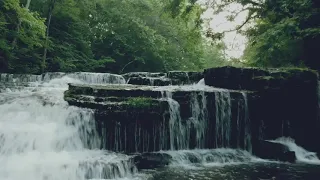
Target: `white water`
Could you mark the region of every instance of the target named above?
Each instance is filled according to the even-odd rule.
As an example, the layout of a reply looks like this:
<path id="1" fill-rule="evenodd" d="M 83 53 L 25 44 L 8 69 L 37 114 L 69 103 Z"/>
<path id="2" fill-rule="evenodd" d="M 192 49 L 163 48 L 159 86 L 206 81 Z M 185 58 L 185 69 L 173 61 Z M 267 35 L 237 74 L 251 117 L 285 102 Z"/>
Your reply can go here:
<path id="1" fill-rule="evenodd" d="M 188 130 L 184 124 L 182 124 L 182 122 L 180 114 L 180 106 L 178 102 L 173 99 L 172 98 L 172 93 L 169 91 L 165 91 L 163 92 L 162 93 L 162 99 L 164 99 L 168 101 L 169 107 L 170 119 L 169 119 L 170 147 L 171 150 L 187 149 L 188 147 L 189 140 L 189 136 L 187 135 L 189 131 Z"/>
<path id="2" fill-rule="evenodd" d="M 99 179 L 135 179 L 137 175 L 129 156 L 106 151 L 98 150 L 101 142 L 96 131 L 92 111 L 74 107 L 69 107 L 63 99 L 63 93 L 67 88 L 67 83 L 86 83 L 93 84 L 116 83 L 124 83 L 124 79 L 119 75 L 83 73 L 62 74 L 47 74 L 43 76 L 31 76 L 25 80 L 21 80 L 17 77 L 10 76 L 11 82 L 30 82 L 28 88 L 18 89 L 8 89 L 0 95 L 0 180 L 59 180 L 63 179 L 74 180 Z M 192 121 L 188 124 L 182 121 L 180 115 L 180 106 L 178 102 L 172 99 L 172 94 L 168 91 L 162 95 L 170 104 L 170 145 L 172 150 L 189 148 L 190 128 L 192 124 L 196 131 L 196 146 L 201 149 L 205 141 L 205 135 L 207 119 L 206 99 L 205 92 L 193 93 L 191 100 L 192 114 Z M 173 158 L 172 165 L 189 165 L 195 162 L 201 166 L 214 165 L 220 166 L 240 163 L 255 162 L 257 159 L 244 151 L 228 149 L 216 149 L 214 150 L 191 150 L 167 151 Z M 230 140 L 231 106 L 230 92 L 220 91 L 216 93 L 216 115 L 218 131 L 216 135 L 217 146 L 228 146 Z M 278 139 L 278 141 L 287 145 L 291 150 L 295 151 L 299 161 L 304 162 L 318 164 L 319 160 L 314 154 L 303 149 L 290 140 L 286 139 Z M 201 82 L 197 85 L 181 87 L 191 87 L 189 90 L 202 88 L 211 92 L 213 88 L 205 87 Z M 243 93 L 245 110 L 245 122 L 249 122 L 246 95 Z M 251 137 L 245 136 L 245 145 L 248 150 Z M 1 82 L 8 81 L 7 75 L 1 75 Z M 250 129 L 245 129 L 246 134 L 250 134 Z"/>
<path id="3" fill-rule="evenodd" d="M 164 153 L 169 154 L 172 158 L 171 166 L 181 166 L 187 168 L 193 168 L 197 167 L 197 168 L 209 166 L 219 166 L 232 165 L 253 162 L 260 162 L 264 161 L 260 159 L 251 155 L 251 154 L 246 151 L 239 150 L 235 149 L 220 148 L 218 149 L 211 149 L 213 150 L 207 149 L 186 150 L 172 151 L 165 151 L 161 152 Z"/>
<path id="4" fill-rule="evenodd" d="M 320 161 L 317 156 L 316 153 L 312 152 L 310 152 L 306 150 L 302 147 L 298 146 L 292 138 L 288 137 L 281 137 L 275 140 L 271 140 L 269 141 L 274 142 L 282 144 L 288 147 L 290 151 L 294 151 L 298 162 L 306 163 L 311 164 L 316 164 L 320 165 Z"/>
<path id="5" fill-rule="evenodd" d="M 21 90 L 11 89 L 4 93 L 0 94 L 0 180 L 59 180 L 63 179 L 74 180 L 84 180 L 93 178 L 100 179 L 105 179 L 127 178 L 132 179 L 136 170 L 128 156 L 100 150 L 100 140 L 96 131 L 92 111 L 73 107 L 69 107 L 63 99 L 63 93 L 67 88 L 67 83 L 94 83 L 101 84 L 110 82 L 117 83 L 122 83 L 124 78 L 107 74 L 103 75 L 99 74 L 80 73 L 69 76 L 64 76 L 52 79 L 46 82 L 36 81 L 29 83 L 31 87 L 25 88 Z"/>
<path id="6" fill-rule="evenodd" d="M 6 82 L 17 83 L 26 82 L 24 83 L 33 82 L 47 82 L 54 79 L 58 79 L 64 77 L 68 77 L 74 79 L 79 80 L 86 83 L 95 84 L 104 84 L 108 83 L 117 84 L 124 84 L 125 80 L 122 76 L 114 74 L 104 73 L 99 73 L 81 72 L 69 73 L 56 72 L 52 73 L 47 73 L 40 75 L 17 74 L 1 74 L 0 78 L 0 82 Z"/>
<path id="7" fill-rule="evenodd" d="M 232 116 L 231 111 L 231 101 L 230 92 L 226 91 L 221 91 L 219 92 L 215 92 L 215 97 L 216 117 L 216 125 L 215 138 L 216 148 L 221 147 L 229 147 L 230 143 L 231 135 L 231 120 Z"/>
<path id="8" fill-rule="evenodd" d="M 244 124 L 245 128 L 244 135 L 245 136 L 244 139 L 244 149 L 250 152 L 252 152 L 251 134 L 251 130 L 250 126 L 251 124 L 249 116 L 248 101 L 247 94 L 243 92 L 242 91 L 242 95 L 244 100 Z"/>
<path id="9" fill-rule="evenodd" d="M 208 120 L 207 103 L 207 99 L 205 94 L 206 93 L 202 91 L 198 93 L 195 93 L 197 92 L 192 93 L 191 100 L 191 106 L 192 114 L 191 121 L 190 121 L 194 127 L 196 132 L 196 148 L 202 149 L 200 148 L 205 148 L 206 137 L 207 133 L 208 125 Z M 201 99 L 199 101 L 198 98 L 198 94 L 199 94 Z"/>
<path id="10" fill-rule="evenodd" d="M 195 130 L 195 139 L 196 145 L 195 143 L 196 148 L 204 148 L 205 146 L 207 132 L 208 126 L 208 117 L 206 97 L 205 92 L 195 92 L 191 93 L 190 105 L 192 115 L 187 121 L 183 122 L 180 115 L 180 104 L 176 100 L 172 99 L 172 92 L 168 91 L 162 91 L 162 99 L 164 99 L 168 102 L 169 106 L 170 119 L 169 120 L 170 142 L 170 149 L 173 150 L 190 149 L 190 145 L 191 129 Z"/>

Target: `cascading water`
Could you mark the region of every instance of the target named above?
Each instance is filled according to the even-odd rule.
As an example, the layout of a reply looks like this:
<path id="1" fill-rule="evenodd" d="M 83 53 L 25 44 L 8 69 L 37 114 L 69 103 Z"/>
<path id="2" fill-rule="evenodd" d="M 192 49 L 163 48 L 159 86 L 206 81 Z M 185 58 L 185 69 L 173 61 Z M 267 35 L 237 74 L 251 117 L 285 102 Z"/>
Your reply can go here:
<path id="1" fill-rule="evenodd" d="M 204 91 L 202 91 L 199 93 L 201 100 L 198 100 L 198 93 L 192 93 L 191 100 L 191 110 L 192 112 L 191 122 L 195 130 L 196 148 L 205 148 L 206 137 L 207 133 L 208 123 L 207 101 L 206 96 Z"/>
<path id="2" fill-rule="evenodd" d="M 274 142 L 282 144 L 286 146 L 287 146 L 290 151 L 294 151 L 298 162 L 306 163 L 311 164 L 316 164 L 320 165 L 320 161 L 316 153 L 312 152 L 310 152 L 299 146 L 295 143 L 294 139 L 287 137 L 281 137 L 274 140 L 270 140 L 270 142 Z"/>
<path id="3" fill-rule="evenodd" d="M 188 148 L 189 140 L 190 136 L 188 136 L 189 129 L 182 122 L 180 114 L 180 106 L 178 102 L 173 99 L 172 98 L 172 92 L 167 91 L 163 91 L 165 92 L 162 92 L 162 98 L 167 100 L 169 106 L 170 120 L 169 118 L 170 147 L 171 150 L 177 150 L 184 149 Z"/>
<path id="4" fill-rule="evenodd" d="M 196 167 L 205 166 L 210 166 L 214 165 L 219 166 L 235 164 L 252 162 L 257 161 L 262 161 L 262 160 L 253 156 L 249 153 L 248 152 L 236 149 L 229 149 L 222 148 L 218 149 L 211 149 L 213 150 L 205 149 L 190 150 L 170 151 L 165 151 L 161 152 L 164 153 L 169 154 L 172 158 L 172 160 L 171 165 L 176 166 L 191 166 L 192 168 L 192 164 L 196 164 L 198 166 Z"/>
<path id="5" fill-rule="evenodd" d="M 245 125 L 244 130 L 244 149 L 250 151 L 248 152 L 252 152 L 251 134 L 251 130 L 250 126 L 251 124 L 249 116 L 248 101 L 247 94 L 244 92 L 240 93 L 242 94 L 244 102 L 244 127 Z"/>
<path id="6" fill-rule="evenodd" d="M 190 149 L 190 145 L 191 129 L 193 129 L 195 136 L 195 143 L 196 141 L 195 148 L 204 148 L 205 146 L 208 124 L 208 119 L 207 104 L 206 99 L 205 92 L 195 92 L 191 93 L 190 106 L 192 116 L 186 121 L 182 121 L 180 114 L 180 106 L 178 102 L 172 98 L 172 92 L 168 91 L 162 91 L 162 98 L 168 101 L 169 107 L 169 111 L 170 117 L 169 121 L 170 141 L 170 149 L 173 150 Z"/>
<path id="7" fill-rule="evenodd" d="M 63 93 L 67 88 L 67 83 L 96 83 L 100 84 L 104 83 L 113 82 L 122 83 L 124 79 L 116 75 L 106 74 L 97 78 L 93 75 L 79 73 L 71 78 L 67 75 L 57 79 L 53 79 L 47 82 L 42 82 L 37 78 L 32 79 L 37 81 L 37 83 L 31 83 L 32 89 L 28 88 L 1 93 L 0 104 L 0 171 L 0 180 L 57 180 L 64 179 L 73 180 L 102 179 L 110 179 L 126 177 L 132 178 L 136 170 L 129 156 L 101 150 L 97 150 L 100 146 L 100 140 L 96 131 L 92 110 L 83 109 L 69 106 L 63 99 Z M 113 79 L 109 79 L 105 77 L 113 77 Z M 78 80 L 74 77 L 80 77 Z M 16 82 L 20 80 L 17 78 Z"/>
<path id="8" fill-rule="evenodd" d="M 231 120 L 232 116 L 231 111 L 231 99 L 230 92 L 226 91 L 219 91 L 215 92 L 215 97 L 216 117 L 216 122 L 215 139 L 216 147 L 228 147 L 230 146 L 231 132 Z"/>

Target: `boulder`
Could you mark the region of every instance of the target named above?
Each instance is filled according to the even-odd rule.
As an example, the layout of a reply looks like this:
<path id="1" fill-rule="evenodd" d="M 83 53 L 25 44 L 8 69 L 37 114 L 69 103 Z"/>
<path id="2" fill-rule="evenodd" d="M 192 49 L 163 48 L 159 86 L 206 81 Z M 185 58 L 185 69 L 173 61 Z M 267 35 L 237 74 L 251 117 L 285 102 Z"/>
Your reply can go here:
<path id="1" fill-rule="evenodd" d="M 169 155 L 165 153 L 143 153 L 134 157 L 134 162 L 136 166 L 139 170 L 142 169 L 152 169 L 164 167 L 170 164 L 172 157 Z"/>
<path id="2" fill-rule="evenodd" d="M 205 84 L 211 86 L 222 88 L 239 90 L 243 89 L 248 90 L 255 90 L 256 88 L 255 84 L 258 81 L 253 78 L 259 76 L 265 76 L 270 74 L 267 71 L 256 68 L 238 68 L 230 66 L 226 66 L 224 67 L 212 68 L 204 70 L 204 76 Z"/>
<path id="3" fill-rule="evenodd" d="M 277 90 L 292 87 L 296 87 L 303 83 L 307 83 L 316 81 L 318 77 L 317 73 L 309 69 L 289 68 L 276 69 L 272 68 L 267 69 L 255 68 L 238 68 L 230 66 L 223 66 L 225 67 L 212 68 L 204 70 L 204 76 L 205 84 L 211 86 L 228 89 L 241 90 L 261 91 L 264 90 L 275 89 Z"/>
<path id="4" fill-rule="evenodd" d="M 253 150 L 253 154 L 263 159 L 277 160 L 287 162 L 295 162 L 296 160 L 295 152 L 289 150 L 288 147 L 282 144 L 275 142 L 268 141 L 264 140 L 260 140 Z"/>

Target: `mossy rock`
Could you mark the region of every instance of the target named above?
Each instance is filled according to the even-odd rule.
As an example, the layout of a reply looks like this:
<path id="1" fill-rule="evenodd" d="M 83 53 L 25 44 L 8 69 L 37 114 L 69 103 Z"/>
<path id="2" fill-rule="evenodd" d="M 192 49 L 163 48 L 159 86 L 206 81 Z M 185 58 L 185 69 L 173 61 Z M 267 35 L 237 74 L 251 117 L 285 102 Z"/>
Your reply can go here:
<path id="1" fill-rule="evenodd" d="M 158 100 L 152 99 L 153 98 L 141 97 L 131 97 L 127 99 L 124 103 L 126 103 L 130 106 L 138 108 L 145 108 L 150 107 L 156 105 L 158 105 Z"/>
<path id="2" fill-rule="evenodd" d="M 238 68 L 230 66 L 207 69 L 204 71 L 205 77 L 205 84 L 211 86 L 222 88 L 237 90 L 247 90 L 256 91 L 263 90 L 271 88 L 273 89 L 277 89 L 285 87 L 292 87 L 295 85 L 299 85 L 305 82 L 316 82 L 318 78 L 318 73 L 314 71 L 308 69 L 296 68 L 283 68 L 279 69 L 271 68 L 273 69 L 251 68 Z"/>

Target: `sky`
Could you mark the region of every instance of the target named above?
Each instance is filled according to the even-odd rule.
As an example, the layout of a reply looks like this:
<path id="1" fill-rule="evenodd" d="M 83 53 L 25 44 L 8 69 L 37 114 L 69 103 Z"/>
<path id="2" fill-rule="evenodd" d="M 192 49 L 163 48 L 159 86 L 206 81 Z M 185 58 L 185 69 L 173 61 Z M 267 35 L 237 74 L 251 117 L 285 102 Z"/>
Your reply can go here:
<path id="1" fill-rule="evenodd" d="M 215 32 L 221 32 L 230 30 L 236 28 L 236 26 L 242 24 L 245 20 L 248 13 L 247 11 L 238 14 L 238 15 L 233 22 L 228 21 L 226 17 L 231 14 L 232 14 L 232 12 L 236 11 L 236 12 L 241 10 L 242 6 L 239 4 L 233 3 L 235 4 L 230 4 L 226 9 L 226 11 L 224 11 L 218 14 L 214 14 L 214 13 L 213 9 L 208 9 L 202 16 L 202 18 L 207 19 L 211 19 L 209 23 L 209 25 L 214 31 Z M 245 49 L 245 45 L 247 41 L 246 37 L 234 31 L 233 32 L 229 32 L 225 33 L 225 35 L 223 39 L 223 41 L 226 45 L 227 48 L 225 52 L 227 57 L 232 58 L 239 58 L 242 56 Z M 199 0 L 202 1 L 206 1 L 204 0 Z"/>

